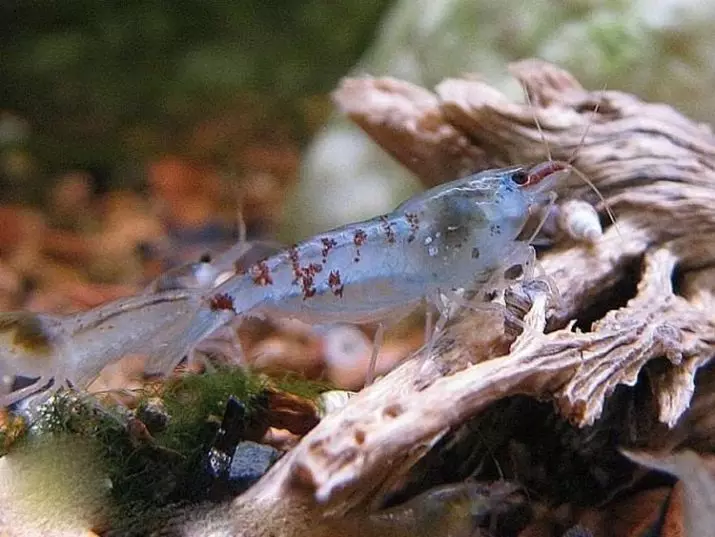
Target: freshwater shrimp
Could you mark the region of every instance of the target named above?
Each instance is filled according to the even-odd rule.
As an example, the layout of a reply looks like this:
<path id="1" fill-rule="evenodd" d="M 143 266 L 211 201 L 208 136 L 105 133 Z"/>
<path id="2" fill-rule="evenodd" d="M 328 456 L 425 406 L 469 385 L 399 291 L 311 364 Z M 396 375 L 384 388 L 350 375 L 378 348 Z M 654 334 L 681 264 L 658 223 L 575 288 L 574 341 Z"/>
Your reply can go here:
<path id="1" fill-rule="evenodd" d="M 556 199 L 555 187 L 573 171 L 601 198 L 611 221 L 616 222 L 605 200 L 592 182 L 572 165 L 577 149 L 568 161 L 554 160 L 536 115 L 535 121 L 546 147 L 548 160 L 532 166 L 518 166 L 489 170 L 435 187 L 406 201 L 389 214 L 326 232 L 257 263 L 244 274 L 238 274 L 214 289 L 213 299 L 222 298 L 241 316 L 267 316 L 290 317 L 312 324 L 331 323 L 378 323 L 367 381 L 369 385 L 386 323 L 413 309 L 425 300 L 440 312 L 439 330 L 446 322 L 452 304 L 459 306 L 476 302 L 486 303 L 486 291 L 506 287 L 505 283 L 520 276 L 530 277 L 536 254 L 530 244 L 541 228 L 543 219 L 527 240 L 519 238 L 534 209 L 544 205 L 553 206 Z M 467 289 L 472 297 L 465 299 L 458 293 Z M 594 238 L 596 231 L 589 229 L 588 238 Z M 578 146 L 584 143 L 590 123 Z"/>
<path id="2" fill-rule="evenodd" d="M 329 231 L 270 256 L 214 287 L 213 278 L 197 279 L 198 285 L 185 289 L 173 289 L 114 301 L 89 311 L 67 316 L 25 313 L 0 314 L 0 391 L 0 405 L 6 406 L 54 382 L 52 390 L 67 384 L 84 389 L 104 366 L 134 352 L 149 351 L 153 361 L 169 371 L 192 349 L 220 327 L 242 317 L 261 316 L 291 317 L 309 323 L 379 323 L 380 327 L 427 300 L 442 312 L 446 309 L 444 297 L 459 302 L 458 290 L 480 291 L 492 284 L 500 286 L 517 275 L 516 266 L 527 276 L 535 256 L 532 246 L 520 236 L 533 210 L 545 203 L 554 203 L 554 187 L 575 169 L 567 162 L 549 160 L 540 164 L 488 170 L 432 188 L 404 202 L 391 213 Z M 32 385 L 8 394 L 13 378 L 18 375 L 37 378 Z"/>
<path id="3" fill-rule="evenodd" d="M 234 246 L 212 258 L 208 255 L 196 262 L 189 263 L 169 269 L 160 275 L 145 288 L 144 293 L 149 294 L 170 290 L 185 289 L 211 289 L 238 271 L 244 271 L 260 260 L 281 250 L 282 246 L 277 243 L 266 241 L 245 241 L 239 240 Z"/>
<path id="4" fill-rule="evenodd" d="M 535 253 L 528 243 L 518 238 L 533 208 L 551 200 L 553 187 L 570 172 L 570 166 L 556 162 L 527 167 L 518 166 L 489 170 L 435 187 L 404 202 L 391 213 L 335 229 L 295 245 L 256 264 L 243 274 L 237 274 L 212 290 L 207 298 L 231 308 L 239 317 L 258 316 L 291 317 L 310 324 L 335 323 L 385 323 L 416 307 L 425 299 L 439 308 L 442 303 L 441 295 L 465 288 L 479 288 L 492 281 L 497 273 L 517 265 L 527 268 L 532 262 Z"/>
<path id="5" fill-rule="evenodd" d="M 248 241 L 247 229 L 240 209 L 237 216 L 238 237 L 236 243 L 226 250 L 214 256 L 206 254 L 197 262 L 189 263 L 167 270 L 155 279 L 145 290 L 145 294 L 177 289 L 210 289 L 236 272 L 245 269 L 260 260 L 279 251 L 282 247 L 278 242 L 259 240 Z"/>
<path id="6" fill-rule="evenodd" d="M 332 230 L 275 254 L 234 275 L 216 287 L 171 290 L 117 300 L 85 312 L 69 315 L 11 313 L 0 315 L 0 375 L 7 389 L 16 375 L 38 378 L 32 385 L 11 393 L 0 393 L 0 405 L 7 406 L 55 381 L 52 390 L 67 384 L 84 389 L 106 365 L 130 353 L 149 352 L 154 364 L 161 364 L 167 372 L 215 330 L 236 319 L 253 316 L 291 317 L 309 323 L 384 323 L 419 305 L 424 299 L 440 307 L 442 295 L 461 289 L 479 289 L 516 265 L 529 266 L 534 257 L 533 247 L 518 238 L 533 208 L 552 199 L 552 188 L 570 172 L 570 165 L 554 162 L 529 167 L 519 166 L 490 170 L 432 188 L 406 201 L 389 214 Z"/>

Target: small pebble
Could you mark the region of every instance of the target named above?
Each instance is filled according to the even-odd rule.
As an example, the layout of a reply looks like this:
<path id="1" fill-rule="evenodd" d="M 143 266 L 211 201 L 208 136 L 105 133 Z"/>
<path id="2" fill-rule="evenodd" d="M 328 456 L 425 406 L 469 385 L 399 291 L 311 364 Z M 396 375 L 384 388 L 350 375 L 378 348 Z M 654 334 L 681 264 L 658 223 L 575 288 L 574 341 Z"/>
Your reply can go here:
<path id="1" fill-rule="evenodd" d="M 229 482 L 235 493 L 238 494 L 246 490 L 260 479 L 278 459 L 280 455 L 280 451 L 270 446 L 249 441 L 245 441 L 239 443 L 235 450 L 229 471 Z"/>
<path id="2" fill-rule="evenodd" d="M 321 418 L 326 416 L 343 408 L 353 396 L 357 394 L 356 392 L 341 390 L 331 390 L 322 393 L 318 398 L 319 410 L 319 414 Z"/>

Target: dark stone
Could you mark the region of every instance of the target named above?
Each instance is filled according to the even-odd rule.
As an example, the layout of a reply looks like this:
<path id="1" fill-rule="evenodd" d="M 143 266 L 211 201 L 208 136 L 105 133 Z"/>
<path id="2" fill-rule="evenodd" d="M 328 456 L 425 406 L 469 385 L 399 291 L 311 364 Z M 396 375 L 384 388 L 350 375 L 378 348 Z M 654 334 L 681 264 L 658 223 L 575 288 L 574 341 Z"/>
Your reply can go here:
<path id="1" fill-rule="evenodd" d="M 222 501 L 239 493 L 250 485 L 243 485 L 244 480 L 239 480 L 238 488 L 232 483 L 232 471 L 235 454 L 239 452 L 240 444 L 248 444 L 265 447 L 277 453 L 274 449 L 248 440 L 258 440 L 263 437 L 268 427 L 265 421 L 265 417 L 267 401 L 265 393 L 260 393 L 252 399 L 250 412 L 244 403 L 232 396 L 228 400 L 221 424 L 217 431 L 213 440 L 202 458 L 199 474 L 191 484 L 194 499 L 199 500 L 205 499 L 216 502 Z M 262 459 L 256 459 L 257 463 Z"/>
<path id="2" fill-rule="evenodd" d="M 245 438 L 246 423 L 248 418 L 248 412 L 245 405 L 235 397 L 231 396 L 228 401 L 226 407 L 220 428 L 217 432 L 209 452 L 209 470 L 211 475 L 216 478 L 220 478 L 228 472 L 231 462 L 231 458 L 239 442 Z"/>
<path id="3" fill-rule="evenodd" d="M 273 447 L 249 441 L 245 441 L 238 444 L 234 453 L 229 472 L 229 483 L 234 493 L 238 494 L 246 490 L 260 479 L 277 460 L 280 456 L 281 452 Z"/>
<path id="4" fill-rule="evenodd" d="M 564 533 L 563 533 L 562 537 L 593 537 L 594 534 L 588 529 L 580 525 L 577 525 L 570 528 Z"/>

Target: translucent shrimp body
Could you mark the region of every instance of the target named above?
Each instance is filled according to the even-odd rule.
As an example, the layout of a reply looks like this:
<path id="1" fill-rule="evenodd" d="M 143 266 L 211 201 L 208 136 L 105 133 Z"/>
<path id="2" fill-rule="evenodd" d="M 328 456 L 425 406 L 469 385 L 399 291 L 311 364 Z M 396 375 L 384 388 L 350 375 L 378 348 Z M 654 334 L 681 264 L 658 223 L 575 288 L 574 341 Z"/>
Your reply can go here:
<path id="1" fill-rule="evenodd" d="M 213 259 L 183 265 L 166 271 L 145 289 L 145 295 L 172 290 L 185 290 L 208 291 L 243 268 L 249 266 L 266 254 L 273 254 L 281 249 L 277 243 L 262 241 L 248 241 L 242 236 L 237 243 L 226 251 L 219 254 Z M 229 325 L 220 330 L 214 331 L 210 338 L 189 346 L 189 363 L 197 360 L 209 366 L 209 362 L 200 357 L 204 353 L 229 352 L 236 351 L 241 354 L 239 342 L 235 333 Z M 150 356 L 145 367 L 146 373 L 169 373 L 183 356 L 168 356 L 164 354 Z M 209 327 L 216 314 L 224 317 L 231 316 L 231 310 L 212 309 L 208 311 L 198 311 L 201 318 L 195 321 L 193 326 L 202 335 L 201 328 L 206 321 Z M 193 339 L 200 340 L 200 336 Z"/>
<path id="2" fill-rule="evenodd" d="M 182 290 L 127 298 L 111 302 L 91 310 L 65 316 L 22 312 L 0 314 L 0 406 L 7 406 L 35 392 L 54 380 L 53 390 L 69 383 L 79 388 L 84 388 L 97 377 L 105 366 L 128 354 L 142 352 L 149 354 L 158 361 L 171 361 L 184 355 L 194 342 L 230 320 L 234 316 L 230 312 L 203 307 L 202 295 L 196 291 Z M 16 375 L 38 378 L 31 386 L 9 393 L 12 382 Z"/>
<path id="3" fill-rule="evenodd" d="M 344 322 L 353 323 L 377 322 L 393 316 L 396 311 L 416 306 L 423 298 L 434 299 L 438 293 L 452 289 L 471 288 L 487 280 L 522 243 L 517 239 L 529 216 L 530 206 L 549 199 L 548 190 L 566 169 L 517 166 L 486 171 L 436 187 L 406 201 L 389 214 L 333 230 L 296 245 L 255 265 L 245 273 L 233 277 L 214 289 L 211 300 L 221 299 L 239 315 L 272 315 L 295 318 L 312 323 Z"/>
<path id="4" fill-rule="evenodd" d="M 266 258 L 214 288 L 210 282 L 217 267 L 198 267 L 209 271 L 209 278 L 197 277 L 195 283 L 169 278 L 164 289 L 177 285 L 194 288 L 172 289 L 117 300 L 85 312 L 65 316 L 25 313 L 0 314 L 0 406 L 6 406 L 36 392 L 53 380 L 55 388 L 68 384 L 84 389 L 105 366 L 129 353 L 150 353 L 152 363 L 170 370 L 184 355 L 220 327 L 239 317 L 268 315 L 297 318 L 310 323 L 350 323 L 383 322 L 417 305 L 424 297 L 436 303 L 442 293 L 457 289 L 477 289 L 508 261 L 510 265 L 529 262 L 530 247 L 518 238 L 529 216 L 531 206 L 551 199 L 551 189 L 571 169 L 567 164 L 552 162 L 528 168 L 518 166 L 487 171 L 436 187 L 405 202 L 389 214 L 330 231 Z M 35 377 L 37 382 L 26 388 L 9 393 L 15 375 Z"/>
<path id="5" fill-rule="evenodd" d="M 242 237 L 237 243 L 227 250 L 217 255 L 214 259 L 185 264 L 168 270 L 163 273 L 146 288 L 145 293 L 149 294 L 163 291 L 183 289 L 210 289 L 215 286 L 216 282 L 233 274 L 242 267 L 248 266 L 264 256 L 274 254 L 282 249 L 277 243 L 265 241 L 248 241 Z"/>

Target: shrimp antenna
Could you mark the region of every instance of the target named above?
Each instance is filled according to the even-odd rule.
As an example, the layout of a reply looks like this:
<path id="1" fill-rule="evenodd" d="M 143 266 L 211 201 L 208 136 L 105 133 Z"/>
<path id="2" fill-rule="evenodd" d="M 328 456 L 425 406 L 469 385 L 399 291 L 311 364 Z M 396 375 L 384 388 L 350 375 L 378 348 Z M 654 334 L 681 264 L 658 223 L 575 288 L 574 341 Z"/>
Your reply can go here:
<path id="1" fill-rule="evenodd" d="M 603 101 L 603 91 L 604 93 L 607 87 L 605 83 L 601 91 L 601 94 L 594 108 L 591 112 L 589 121 L 584 131 L 578 144 L 574 150 L 570 158 L 568 159 L 567 164 L 571 165 L 575 159 L 579 150 L 581 149 L 590 130 L 590 129 L 595 121 L 595 118 Z"/>
<path id="2" fill-rule="evenodd" d="M 571 171 L 572 171 L 594 191 L 599 199 L 604 205 L 604 209 L 612 223 L 616 228 L 617 232 L 620 236 L 614 214 L 610 208 L 605 198 L 598 189 L 595 185 L 582 171 L 575 167 L 570 166 Z"/>
<path id="3" fill-rule="evenodd" d="M 576 148 L 567 162 L 570 167 L 596 194 L 602 203 L 607 214 L 613 225 L 616 226 L 616 230 L 620 236 L 616 222 L 615 216 L 609 206 L 605 198 L 590 179 L 581 171 L 572 165 L 579 151 L 583 145 L 591 127 L 595 121 L 595 118 L 603 101 L 603 93 L 608 85 L 604 84 L 599 98 L 595 106 L 590 115 L 590 120 L 587 125 Z"/>
<path id="4" fill-rule="evenodd" d="M 244 197 L 238 185 L 233 184 L 233 190 L 236 206 L 236 214 L 237 220 L 236 220 L 238 236 L 238 244 L 244 244 L 247 240 L 247 228 L 245 222 L 243 211 L 243 207 Z"/>
<path id="5" fill-rule="evenodd" d="M 530 96 L 527 85 L 523 84 L 523 88 L 526 101 L 532 111 L 532 115 L 536 126 L 540 136 L 544 144 L 546 150 L 548 161 L 553 161 L 551 152 L 550 147 L 544 133 L 537 116 L 536 111 Z"/>
<path id="6" fill-rule="evenodd" d="M 572 165 L 576 157 L 578 152 L 583 145 L 597 114 L 603 99 L 602 94 L 591 113 L 591 118 L 586 127 L 580 139 L 579 143 L 566 163 L 573 172 L 592 189 L 603 204 L 604 209 L 613 225 L 616 226 L 616 230 L 619 234 L 615 217 L 605 198 L 591 180 L 581 171 Z M 524 93 L 527 102 L 532 109 L 532 114 L 538 131 L 546 148 L 547 156 L 549 161 L 553 160 L 550 148 L 543 131 L 537 116 L 526 85 L 523 85 Z M 607 88 L 605 83 L 602 92 Z M 543 226 L 543 221 L 539 227 Z"/>
<path id="7" fill-rule="evenodd" d="M 238 238 L 238 242 L 242 244 L 247 242 L 247 229 L 243 215 L 243 211 L 241 205 L 237 209 L 237 218 Z"/>
<path id="8" fill-rule="evenodd" d="M 549 212 L 553 207 L 556 201 L 557 197 L 557 193 L 552 191 L 549 196 L 549 202 L 544 214 L 543 218 L 541 218 L 538 224 L 527 241 L 530 245 L 534 241 L 540 232 L 547 220 Z"/>

